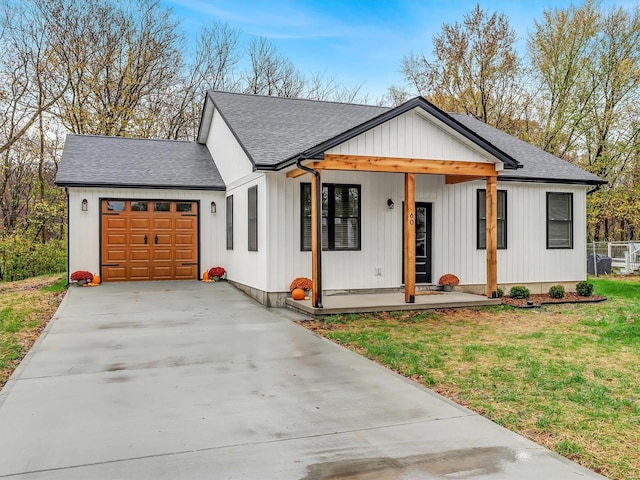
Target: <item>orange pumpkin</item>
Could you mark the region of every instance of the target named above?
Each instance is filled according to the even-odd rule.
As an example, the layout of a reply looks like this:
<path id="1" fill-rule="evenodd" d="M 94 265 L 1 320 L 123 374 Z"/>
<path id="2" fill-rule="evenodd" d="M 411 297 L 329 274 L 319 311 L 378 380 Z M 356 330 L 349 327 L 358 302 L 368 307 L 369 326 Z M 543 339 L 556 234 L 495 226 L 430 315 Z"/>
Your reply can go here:
<path id="1" fill-rule="evenodd" d="M 209 280 L 209 275 L 208 271 L 205 271 L 202 276 L 202 280 L 206 282 L 207 281 Z"/>
<path id="2" fill-rule="evenodd" d="M 98 285 L 102 282 L 101 281 L 100 275 L 96 274 L 93 277 L 91 284 L 92 283 Z"/>
<path id="3" fill-rule="evenodd" d="M 292 298 L 295 300 L 303 300 L 305 297 L 305 293 L 303 289 L 297 288 L 292 291 Z"/>

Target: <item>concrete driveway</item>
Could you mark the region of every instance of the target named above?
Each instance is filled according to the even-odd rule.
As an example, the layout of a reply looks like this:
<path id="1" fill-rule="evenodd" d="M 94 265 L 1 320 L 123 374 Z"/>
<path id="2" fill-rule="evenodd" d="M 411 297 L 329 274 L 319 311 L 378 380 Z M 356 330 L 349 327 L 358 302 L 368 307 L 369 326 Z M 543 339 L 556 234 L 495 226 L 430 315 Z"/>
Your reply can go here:
<path id="1" fill-rule="evenodd" d="M 292 323 L 289 314 L 263 308 L 226 283 L 158 282 L 117 284 L 71 289 L 45 332 L 0 395 L 0 477 L 39 479 L 430 479 L 451 478 L 536 479 L 602 478 L 399 376 Z"/>

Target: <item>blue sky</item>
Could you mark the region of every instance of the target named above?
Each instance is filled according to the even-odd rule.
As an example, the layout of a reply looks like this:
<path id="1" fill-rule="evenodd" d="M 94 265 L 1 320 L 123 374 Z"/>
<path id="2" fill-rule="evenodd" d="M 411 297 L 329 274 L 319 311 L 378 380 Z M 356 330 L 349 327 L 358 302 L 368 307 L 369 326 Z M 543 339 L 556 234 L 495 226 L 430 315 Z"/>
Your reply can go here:
<path id="1" fill-rule="evenodd" d="M 340 0 L 308 1 L 295 0 L 164 0 L 164 4 L 172 8 L 189 35 L 194 35 L 202 25 L 220 20 L 242 31 L 244 42 L 254 36 L 265 36 L 304 73 L 324 72 L 346 86 L 362 85 L 361 93 L 368 93 L 371 102 L 384 93 L 389 85 L 401 83 L 400 64 L 402 57 L 412 52 L 430 54 L 432 37 L 440 31 L 443 23 L 461 22 L 464 14 L 472 9 L 477 1 L 390 0 L 386 1 Z M 479 1 L 485 11 L 503 13 L 508 16 L 519 37 L 518 47 L 524 53 L 527 34 L 532 28 L 534 19 L 541 19 L 543 9 L 568 7 L 572 0 Z M 627 8 L 638 4 L 637 0 L 603 0 L 603 8 L 618 5 Z"/>

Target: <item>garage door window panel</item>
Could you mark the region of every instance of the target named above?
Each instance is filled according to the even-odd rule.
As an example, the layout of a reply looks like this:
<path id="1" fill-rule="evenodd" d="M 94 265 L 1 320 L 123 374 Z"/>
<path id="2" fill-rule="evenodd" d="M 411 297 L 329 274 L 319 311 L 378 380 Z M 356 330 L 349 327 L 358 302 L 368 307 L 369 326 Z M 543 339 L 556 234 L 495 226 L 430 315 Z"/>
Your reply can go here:
<path id="1" fill-rule="evenodd" d="M 148 202 L 144 202 L 134 201 L 136 202 L 131 202 L 131 207 L 130 207 L 132 212 L 147 212 L 148 210 Z"/>

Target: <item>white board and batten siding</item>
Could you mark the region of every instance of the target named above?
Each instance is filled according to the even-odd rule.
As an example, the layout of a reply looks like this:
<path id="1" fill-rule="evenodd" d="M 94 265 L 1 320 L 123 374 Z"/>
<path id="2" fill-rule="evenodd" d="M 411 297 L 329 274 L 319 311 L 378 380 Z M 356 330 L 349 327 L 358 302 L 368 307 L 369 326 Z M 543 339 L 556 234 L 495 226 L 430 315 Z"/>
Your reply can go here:
<path id="1" fill-rule="evenodd" d="M 216 191 L 157 189 L 83 187 L 69 187 L 68 191 L 69 199 L 69 273 L 79 270 L 86 270 L 96 273 L 100 272 L 100 230 L 101 213 L 100 199 L 182 200 L 199 201 L 199 238 L 200 270 L 223 264 L 224 256 L 224 192 Z M 82 211 L 82 199 L 87 199 L 87 211 Z M 211 202 L 215 202 L 217 209 L 215 214 L 211 213 Z"/>
<path id="2" fill-rule="evenodd" d="M 390 157 L 407 158 L 420 158 L 432 160 L 442 160 L 487 163 L 496 163 L 498 170 L 502 170 L 502 163 L 466 140 L 458 139 L 429 119 L 413 110 L 396 117 L 357 136 L 325 152 L 335 154 Z"/>
<path id="3" fill-rule="evenodd" d="M 545 282 L 573 282 L 586 279 L 586 216 L 586 187 L 570 185 L 500 182 L 497 188 L 507 190 L 507 250 L 498 250 L 498 283 L 503 284 Z M 323 287 L 327 290 L 397 288 L 403 284 L 402 273 L 403 226 L 402 207 L 404 196 L 403 175 L 360 172 L 339 172 L 327 171 L 321 176 L 324 183 L 356 184 L 361 186 L 361 251 L 324 251 L 322 258 Z M 484 285 L 486 281 L 486 251 L 477 249 L 477 190 L 486 188 L 483 180 L 447 186 L 442 175 L 416 175 L 416 202 L 432 203 L 432 280 L 434 284 L 445 273 L 455 273 L 464 285 Z M 311 182 L 309 174 L 292 180 L 276 173 L 267 175 L 269 211 L 267 236 L 270 248 L 266 266 L 268 291 L 277 292 L 287 291 L 292 278 L 311 275 L 311 252 L 301 251 L 301 182 Z M 546 192 L 572 192 L 574 217 L 573 230 L 573 249 L 552 250 L 546 248 Z M 396 204 L 394 209 L 386 208 L 389 197 Z"/>
<path id="4" fill-rule="evenodd" d="M 226 186 L 230 185 L 253 172 L 253 166 L 247 155 L 238 142 L 230 129 L 220 114 L 216 108 L 212 117 L 211 124 L 206 141 L 207 146 Z"/>
<path id="5" fill-rule="evenodd" d="M 265 174 L 259 173 L 253 173 L 227 186 L 226 197 L 233 195 L 233 249 L 226 249 L 226 225 L 223 219 L 222 228 L 219 232 L 224 251 L 224 265 L 228 273 L 228 278 L 243 285 L 264 291 L 268 291 L 266 278 L 267 264 L 267 227 L 269 220 L 266 197 L 267 191 Z M 257 186 L 258 210 L 257 218 L 258 234 L 258 251 L 248 251 L 248 191 L 252 186 Z"/>

